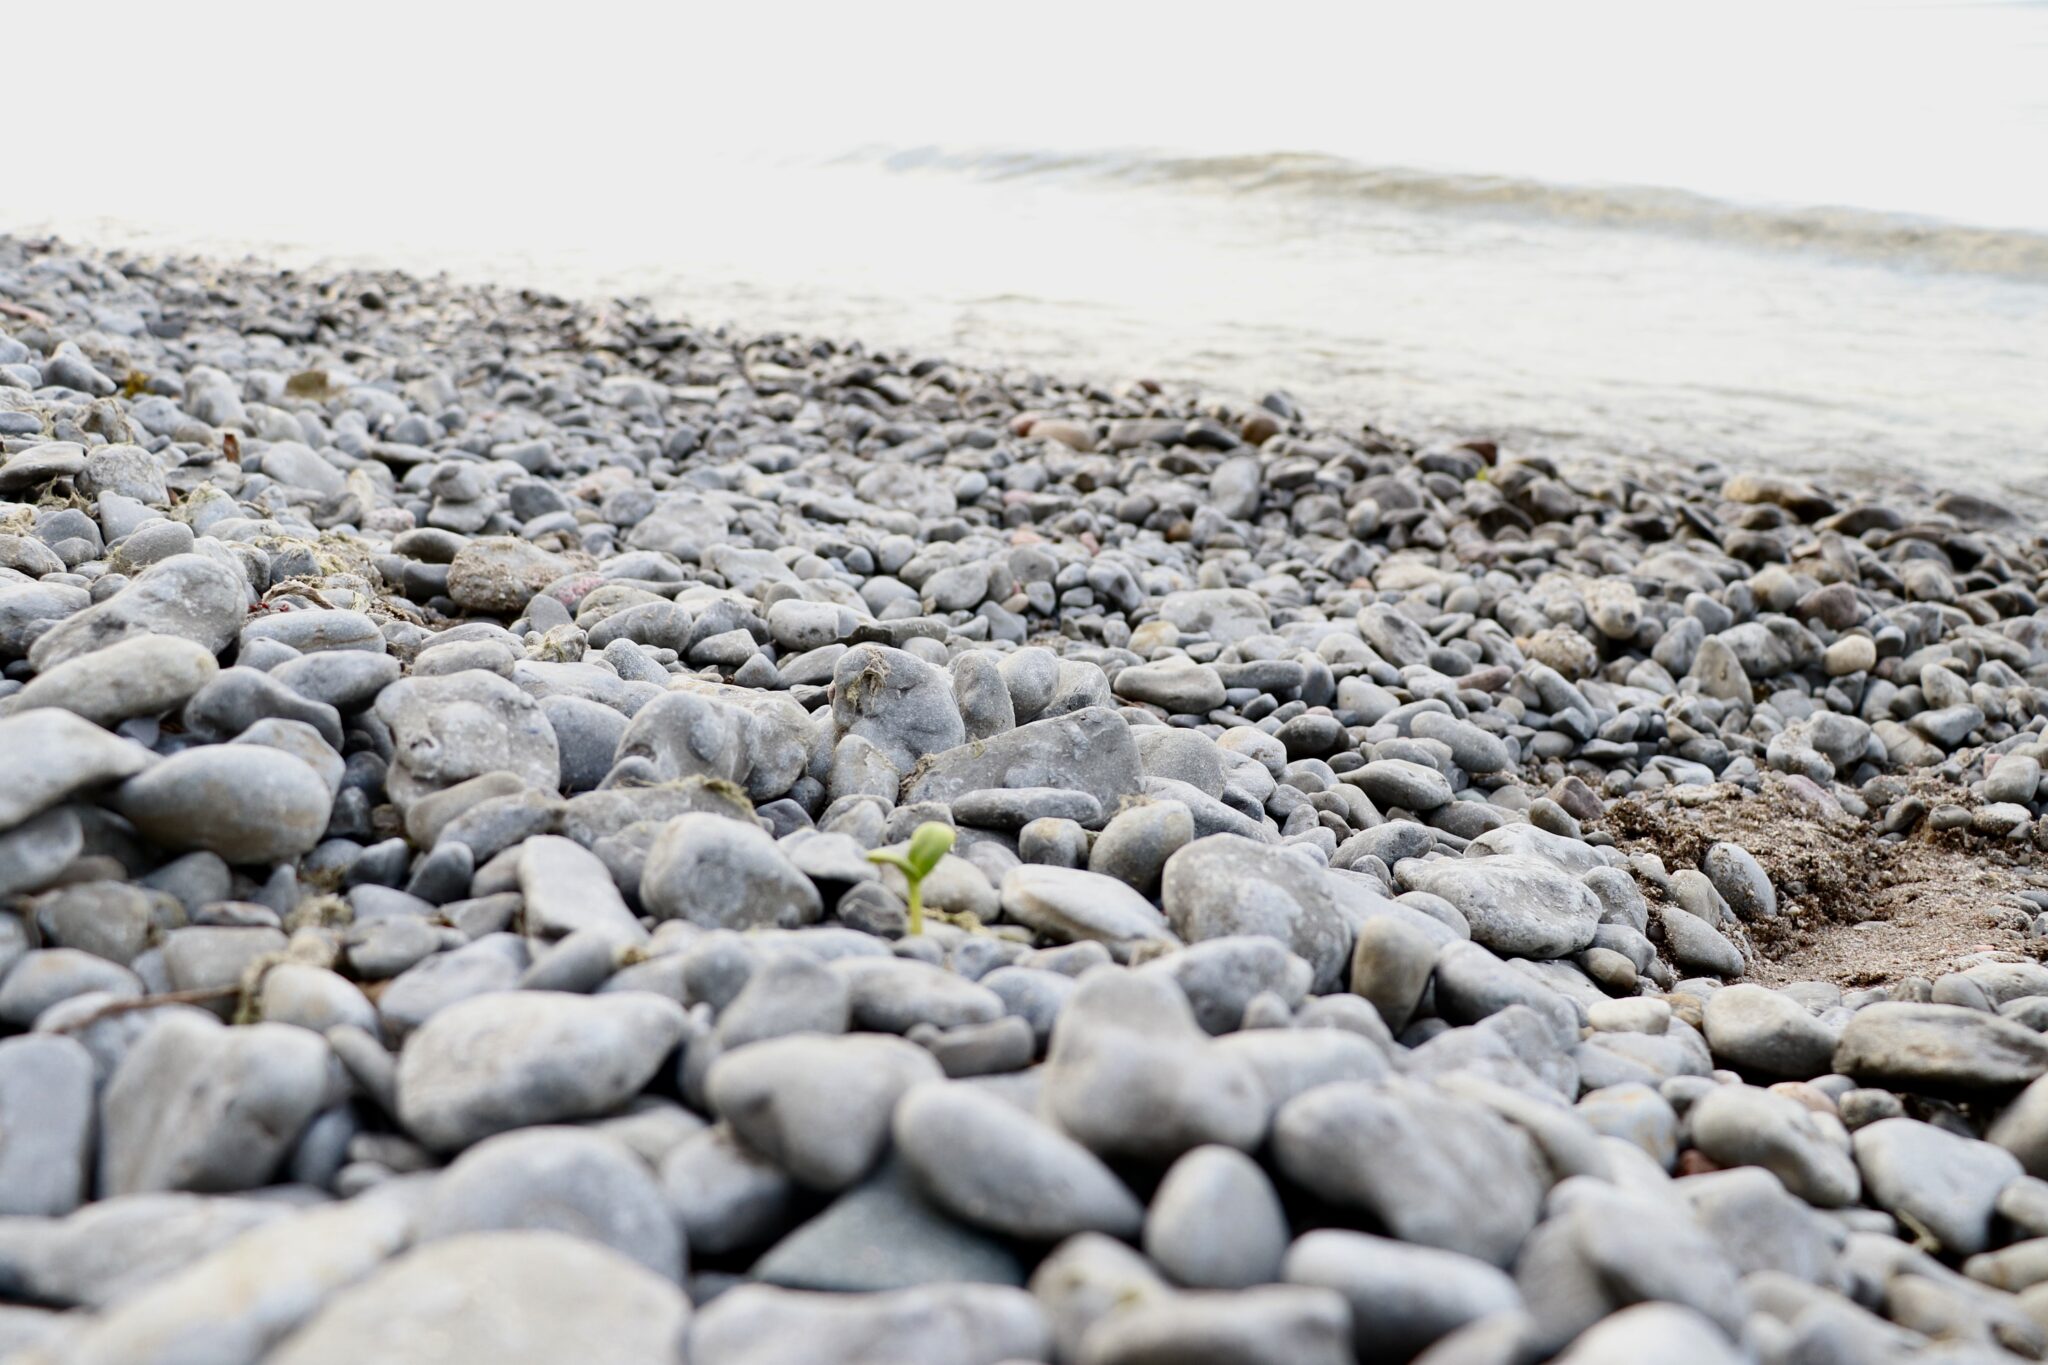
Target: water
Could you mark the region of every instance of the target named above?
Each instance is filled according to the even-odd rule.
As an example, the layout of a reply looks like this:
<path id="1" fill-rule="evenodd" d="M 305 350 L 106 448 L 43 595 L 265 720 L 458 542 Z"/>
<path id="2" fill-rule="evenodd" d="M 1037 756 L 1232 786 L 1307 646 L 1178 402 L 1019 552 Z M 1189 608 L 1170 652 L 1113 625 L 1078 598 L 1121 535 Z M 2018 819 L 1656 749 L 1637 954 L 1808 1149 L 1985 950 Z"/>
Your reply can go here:
<path id="1" fill-rule="evenodd" d="M 1144 375 L 1237 398 L 1284 386 L 1320 418 L 1548 453 L 1722 462 L 2034 500 L 2048 491 L 2048 4 L 1812 0 L 1649 6 L 1588 1 L 1399 5 L 1125 6 L 742 8 L 652 16 L 591 2 L 571 29 L 517 4 L 483 33 L 461 14 L 364 0 L 349 23 L 292 33 L 267 6 L 205 5 L 174 33 L 116 5 L 91 56 L 98 94 L 83 95 L 63 62 L 33 63 L 13 103 L 107 154 L 0 199 L 0 230 L 55 230 L 85 241 L 437 270 L 578 294 L 637 293 L 701 321 L 823 331 L 903 349 L 1108 378 Z M 55 11 L 20 21 L 64 51 Z M 164 89 L 168 71 L 215 73 Z"/>

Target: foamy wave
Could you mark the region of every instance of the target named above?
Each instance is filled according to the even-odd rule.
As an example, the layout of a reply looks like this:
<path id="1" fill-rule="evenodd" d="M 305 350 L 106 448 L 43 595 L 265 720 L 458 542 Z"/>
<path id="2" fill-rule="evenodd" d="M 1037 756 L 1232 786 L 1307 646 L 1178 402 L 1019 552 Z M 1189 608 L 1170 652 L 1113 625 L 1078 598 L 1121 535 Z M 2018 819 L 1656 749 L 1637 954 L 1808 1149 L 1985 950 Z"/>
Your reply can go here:
<path id="1" fill-rule="evenodd" d="M 1590 225 L 1663 232 L 1768 249 L 1816 249 L 1852 259 L 2048 281 L 2048 233 L 1957 224 L 1934 219 L 1847 207 L 1785 207 L 1741 204 L 1675 188 L 1560 184 L 1520 178 L 1369 166 L 1326 154 L 1292 153 L 1220 156 L 1176 156 L 1137 151 L 1070 153 L 988 150 L 963 151 L 923 148 L 868 148 L 847 158 L 900 170 L 952 171 L 990 178 L 1069 178 L 1236 194 L 1283 193 L 1376 201 L 1423 211 L 1444 210 L 1516 214 Z"/>

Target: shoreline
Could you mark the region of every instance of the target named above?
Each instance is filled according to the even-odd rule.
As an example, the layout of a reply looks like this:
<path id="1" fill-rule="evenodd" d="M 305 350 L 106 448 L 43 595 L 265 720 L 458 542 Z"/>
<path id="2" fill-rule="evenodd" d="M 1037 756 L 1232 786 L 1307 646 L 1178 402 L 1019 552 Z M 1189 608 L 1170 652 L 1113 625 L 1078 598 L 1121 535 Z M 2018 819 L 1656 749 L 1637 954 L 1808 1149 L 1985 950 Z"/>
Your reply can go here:
<path id="1" fill-rule="evenodd" d="M 0 237 L 0 1095 L 38 1117 L 0 1146 L 0 1353 L 83 1359 L 231 1322 L 249 1358 L 304 1363 L 396 1349 L 392 1333 L 481 1330 L 473 1307 L 431 1301 L 495 1278 L 555 1288 L 519 1327 L 540 1359 L 623 1321 L 622 1358 L 766 1363 L 865 1338 L 902 1359 L 943 1351 L 931 1315 L 958 1314 L 985 1361 L 1185 1359 L 1200 1343 L 1251 1334 L 1245 1359 L 1346 1362 L 1386 1333 L 1515 1343 L 1530 1359 L 1633 1359 L 1683 1339 L 1690 1359 L 1750 1359 L 1756 1344 L 1807 1339 L 1824 1302 L 1891 1331 L 1933 1294 L 1984 1338 L 2048 1349 L 2048 1311 L 1981 1256 L 2048 1235 L 2048 543 L 2011 510 L 1968 494 L 1863 502 L 1812 481 L 1664 461 L 1573 470 L 1486 443 L 1419 445 L 1371 429 L 1324 429 L 1280 392 L 1247 406 L 1131 382 L 1110 387 L 376 270 L 324 276 Z M 66 1279 L 52 1249 L 104 1203 L 168 1192 L 206 1203 L 190 1226 L 148 1221 L 189 1264 L 132 1264 L 104 1246 L 115 1288 Z M 235 1287 L 314 1247 L 354 1247 L 288 1322 L 235 1306 Z M 1594 1229 L 1663 1229 L 1680 1295 L 1657 1266 L 1608 1268 L 1598 1291 L 1545 1302 L 1545 1277 L 1606 1267 Z M 946 826 L 952 850 L 921 887 L 931 920 L 907 935 L 904 876 L 866 857 Z M 1755 1248 L 1752 1215 L 1783 1218 L 1811 1274 Z M 1890 1325 L 1830 1287 L 1852 1270 L 1891 1286 Z M 1419 1286 L 1447 1284 L 1439 1320 L 1402 1319 Z M 1771 1172 L 1768 1197 L 1731 1183 L 1737 1167 Z M 1957 1196 L 1936 1167 L 1992 1172 Z"/>

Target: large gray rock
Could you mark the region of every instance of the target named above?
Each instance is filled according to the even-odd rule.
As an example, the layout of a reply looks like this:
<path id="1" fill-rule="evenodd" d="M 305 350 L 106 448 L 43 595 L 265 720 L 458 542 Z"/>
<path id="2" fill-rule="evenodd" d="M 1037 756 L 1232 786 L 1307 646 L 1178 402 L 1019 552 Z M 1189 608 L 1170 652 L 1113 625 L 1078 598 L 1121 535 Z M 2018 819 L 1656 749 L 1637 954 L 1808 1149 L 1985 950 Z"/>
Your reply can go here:
<path id="1" fill-rule="evenodd" d="M 1178 1365 L 1353 1365 L 1348 1311 L 1342 1298 L 1332 1290 L 1292 1285 L 1265 1285 L 1232 1293 L 1195 1291 L 1165 1299 L 1147 1299 L 1103 1319 L 1085 1335 L 1079 1360 L 1084 1365 L 1141 1365 L 1171 1361 Z"/>
<path id="2" fill-rule="evenodd" d="M 1944 1254 L 1968 1257 L 1992 1246 L 1997 1197 L 2024 1174 L 2018 1159 L 2001 1147 L 1962 1136 L 1910 1118 L 1892 1118 L 1863 1126 L 1853 1136 L 1854 1152 L 1872 1202 L 1933 1237 Z"/>
<path id="3" fill-rule="evenodd" d="M 413 1224 L 404 1192 L 370 1195 L 270 1220 L 183 1268 L 114 1303 L 106 1312 L 86 1321 L 65 1344 L 64 1365 L 160 1365 L 199 1360 L 231 1365 L 255 1365 L 268 1351 L 338 1291 L 358 1281 L 406 1244 Z"/>
<path id="4" fill-rule="evenodd" d="M 1242 589 L 1197 589 L 1171 593 L 1159 599 L 1159 616 L 1184 634 L 1200 632 L 1221 644 L 1231 644 L 1250 636 L 1267 633 L 1272 626 L 1266 602 L 1256 593 Z"/>
<path id="5" fill-rule="evenodd" d="M 682 919 L 709 928 L 751 929 L 761 927 L 793 928 L 816 921 L 822 915 L 822 899 L 814 883 L 787 860 L 772 836 L 758 827 L 705 812 L 679 816 L 663 827 L 648 854 L 639 885 L 640 901 L 658 918 Z"/>
<path id="6" fill-rule="evenodd" d="M 1547 863 L 1517 854 L 1473 858 L 1406 859 L 1394 869 L 1404 886 L 1443 897 L 1464 915 L 1474 941 L 1502 955 L 1541 958 L 1561 958 L 1591 944 L 1601 916 L 1601 901 L 1581 881 Z"/>
<path id="7" fill-rule="evenodd" d="M 1453 790 L 1448 779 L 1434 768 L 1405 759 L 1385 758 L 1368 763 L 1348 776 L 1380 809 L 1399 808 L 1417 812 L 1429 812 L 1448 804 L 1453 798 Z"/>
<path id="8" fill-rule="evenodd" d="M 1261 1167 L 1247 1155 L 1229 1147 L 1204 1146 L 1184 1154 L 1167 1172 L 1145 1213 L 1144 1246 L 1148 1255 L 1180 1285 L 1196 1289 L 1240 1289 L 1277 1280 L 1291 1233 L 1277 1192 Z"/>
<path id="9" fill-rule="evenodd" d="M 83 826 L 76 810 L 61 807 L 46 812 L 0 834 L 0 899 L 49 885 L 82 851 L 84 843 Z M 5 966 L 0 964 L 0 975 L 4 975 Z M 0 961 L 4 961 L 4 950 L 0 950 Z"/>
<path id="10" fill-rule="evenodd" d="M 1139 945 L 1147 943 L 1177 944 L 1162 914 L 1148 899 L 1121 880 L 1095 872 L 1038 864 L 1023 864 L 1011 869 L 1003 878 L 1000 903 L 1007 918 L 1059 943 L 1091 939 L 1106 944 L 1117 961 L 1127 961 Z"/>
<path id="11" fill-rule="evenodd" d="M 1268 1110 L 1264 1089 L 1249 1064 L 1219 1052 L 1195 1019 L 1185 994 L 1167 977 L 1101 965 L 1083 976 L 1055 1023 L 1044 1073 L 1044 1100 L 1048 1113 L 1073 1137 L 1099 1155 L 1167 1161 L 1196 1146 L 1211 1142 L 1250 1151 L 1263 1138 Z"/>
<path id="12" fill-rule="evenodd" d="M 837 735 L 855 734 L 875 745 L 899 772 L 907 772 L 925 756 L 953 749 L 966 741 L 966 732 L 949 674 L 904 651 L 873 644 L 861 644 L 847 651 L 834 666 L 832 685 L 832 719 Z"/>
<path id="13" fill-rule="evenodd" d="M 1791 1192 L 1817 1207 L 1834 1208 L 1854 1203 L 1862 1190 L 1855 1163 L 1851 1160 L 1840 1124 L 1830 1116 L 1818 1114 L 1791 1098 L 1755 1087 L 1724 1084 L 1695 1101 L 1685 1118 L 1694 1147 L 1721 1166 L 1756 1165 L 1773 1172 Z"/>
<path id="14" fill-rule="evenodd" d="M 681 1360 L 690 1320 L 690 1303 L 674 1283 L 595 1243 L 553 1231 L 515 1231 L 453 1237 L 414 1248 L 334 1296 L 268 1359 L 276 1365 L 345 1365 L 372 1360 L 400 1365 L 450 1365 L 486 1359 L 511 1365 L 540 1365 L 572 1359 L 596 1365 L 632 1365 Z"/>
<path id="15" fill-rule="evenodd" d="M 614 756 L 620 771 L 633 770 L 636 782 L 673 782 L 700 779 L 732 783 L 757 802 L 782 796 L 803 772 L 809 757 L 809 716 L 785 694 L 699 683 L 682 683 L 636 710 L 617 743 Z"/>
<path id="16" fill-rule="evenodd" d="M 1772 1270 L 1814 1283 L 1825 1282 L 1846 1235 L 1845 1227 L 1788 1192 L 1780 1180 L 1757 1166 L 1688 1177 L 1679 1187 L 1689 1204 L 1695 1221 L 1712 1237 L 1738 1276 Z"/>
<path id="17" fill-rule="evenodd" d="M 660 1174 L 666 1205 L 676 1217 L 687 1250 L 694 1255 L 719 1256 L 762 1245 L 788 1226 L 800 1192 L 795 1183 L 772 1162 L 739 1140 L 728 1124 L 715 1124 L 681 1141 L 662 1159 Z"/>
<path id="18" fill-rule="evenodd" d="M 519 847 L 518 874 L 526 933 L 536 937 L 555 940 L 586 929 L 624 946 L 644 942 L 648 935 L 628 908 L 603 861 L 572 840 L 554 835 L 528 837 Z"/>
<path id="19" fill-rule="evenodd" d="M 99 1146 L 99 1188 L 110 1195 L 163 1191 L 221 1192 L 256 1188 L 268 1183 L 299 1133 L 335 1097 L 337 1076 L 326 1041 L 310 1031 L 276 1023 L 230 1028 L 197 1011 L 164 1014 L 131 1048 L 107 1084 L 102 1101 Z"/>
<path id="20" fill-rule="evenodd" d="M 1503 1266 L 1509 1264 L 1538 1217 L 1549 1174 L 1533 1140 L 1485 1106 L 1412 1081 L 1390 1079 L 1379 1082 L 1340 1082 L 1312 1089 L 1282 1106 L 1274 1122 L 1273 1149 L 1282 1173 L 1292 1182 L 1339 1207 L 1368 1213 L 1401 1240 L 1453 1251 Z"/>
<path id="21" fill-rule="evenodd" d="M 1273 847 L 1226 833 L 1195 840 L 1168 857 L 1162 877 L 1162 903 L 1168 922 L 1181 937 L 1191 943 L 1228 935 L 1256 935 L 1277 939 L 1314 968 L 1314 990 L 1320 993 L 1339 988 L 1345 978 L 1352 946 L 1352 926 L 1327 875 L 1309 863 Z"/>
<path id="22" fill-rule="evenodd" d="M 1137 1232 L 1145 1210 L 1121 1181 L 1086 1147 L 986 1092 L 961 1084 L 934 1083 L 915 1086 L 898 1104 L 892 1125 L 896 1148 L 915 1181 L 937 1206 L 972 1225 L 1022 1240 L 1050 1242 L 1079 1232 L 1094 1231 L 1127 1237 Z"/>
<path id="23" fill-rule="evenodd" d="M 0 785 L 0 831 L 10 830 L 76 793 L 88 791 L 135 775 L 157 761 L 155 754 L 138 743 L 114 736 L 91 722 L 64 710 L 41 709 L 0 719 L 0 753 L 7 756 L 8 781 Z"/>
<path id="24" fill-rule="evenodd" d="M 1709 996 L 1704 1011 L 1704 1035 L 1719 1064 L 1758 1075 L 1805 1080 L 1830 1071 L 1837 1035 L 1794 998 L 1760 986 L 1740 984 L 1727 986 Z"/>
<path id="25" fill-rule="evenodd" d="M 1740 845 L 1720 840 L 1710 846 L 1701 861 L 1701 868 L 1740 918 L 1745 922 L 1776 917 L 1778 910 L 1776 893 L 1769 878 L 1753 855 Z"/>
<path id="26" fill-rule="evenodd" d="M 1360 609 L 1356 618 L 1360 633 L 1368 644 L 1385 660 L 1397 668 L 1428 663 L 1433 643 L 1421 626 L 1389 603 L 1374 603 Z"/>
<path id="27" fill-rule="evenodd" d="M 298 857 L 317 845 L 330 819 L 335 795 L 315 767 L 288 752 L 258 744 L 225 744 L 186 749 L 128 780 L 117 794 L 117 805 L 142 834 L 161 846 L 179 851 L 206 850 L 234 864 L 268 865 Z"/>
<path id="28" fill-rule="evenodd" d="M 64 661 L 37 675 L 9 703 L 15 712 L 48 706 L 66 710 L 109 728 L 130 717 L 160 715 L 180 707 L 216 675 L 219 667 L 213 652 L 204 645 L 170 634 L 145 634 L 126 639 L 105 648 Z"/>
<path id="29" fill-rule="evenodd" d="M 475 669 L 445 675 L 407 678 L 383 690 L 372 709 L 392 732 L 393 752 L 386 785 L 394 801 L 405 809 L 429 794 L 486 773 L 505 770 L 529 786 L 550 793 L 560 787 L 559 743 L 538 702 L 505 677 Z"/>
<path id="30" fill-rule="evenodd" d="M 692 1365 L 862 1365 L 886 1360 L 894 1365 L 999 1365 L 1006 1361 L 1046 1360 L 1050 1342 L 1045 1316 L 1032 1296 L 1019 1289 L 995 1285 L 945 1284 L 873 1294 L 826 1294 L 747 1284 L 723 1293 L 700 1313 L 691 1330 L 687 1357 Z"/>
<path id="31" fill-rule="evenodd" d="M 827 1191 L 845 1189 L 869 1173 L 888 1146 L 892 1116 L 903 1095 L 918 1082 L 941 1079 L 943 1072 L 929 1052 L 902 1039 L 866 1034 L 839 1036 L 795 1035 L 752 1044 L 722 1055 L 710 1067 L 706 1088 L 713 1108 L 745 1142 L 806 1186 Z"/>
<path id="32" fill-rule="evenodd" d="M 560 1232 L 610 1248 L 672 1282 L 680 1278 L 686 1253 L 678 1228 L 649 1166 L 619 1141 L 592 1130 L 565 1127 L 536 1127 L 487 1138 L 467 1150 L 436 1179 L 419 1215 L 418 1239 L 424 1241 L 475 1233 L 516 1229 Z"/>
<path id="33" fill-rule="evenodd" d="M 1692 1309 L 1675 1303 L 1647 1302 L 1626 1307 L 1587 1330 L 1557 1360 L 1560 1365 L 1738 1365 L 1748 1359 L 1711 1320 Z"/>
<path id="34" fill-rule="evenodd" d="M 1090 845 L 1088 870 L 1118 879 L 1149 898 L 1156 898 L 1167 859 L 1194 839 L 1194 823 L 1187 805 L 1173 801 L 1149 801 L 1127 806 L 1110 820 Z"/>
<path id="35" fill-rule="evenodd" d="M 171 635 L 192 641 L 216 656 L 237 637 L 249 600 L 248 584 L 237 571 L 221 561 L 203 554 L 180 554 L 153 564 L 117 593 L 63 621 L 39 637 L 29 650 L 29 660 L 39 674 L 64 662 L 141 634 Z"/>
<path id="36" fill-rule="evenodd" d="M 614 1110 L 643 1088 L 684 1035 L 684 1013 L 674 1001 L 642 992 L 620 992 L 591 997 L 549 992 L 500 992 L 462 1001 L 437 1012 L 406 1041 L 397 1069 L 398 1116 L 415 1138 L 438 1150 L 455 1150 L 512 1128 L 593 1116 Z"/>
<path id="37" fill-rule="evenodd" d="M 1287 1282 L 1336 1290 L 1350 1307 L 1354 1347 L 1361 1361 L 1407 1361 L 1466 1324 L 1521 1308 L 1521 1296 L 1512 1278 L 1494 1265 L 1466 1255 L 1355 1232 L 1331 1229 L 1307 1232 L 1287 1250 L 1281 1273 Z"/>
<path id="38" fill-rule="evenodd" d="M 1224 705 L 1225 686 L 1215 667 L 1196 663 L 1185 656 L 1173 656 L 1151 663 L 1127 667 L 1119 672 L 1113 684 L 1113 691 L 1120 697 L 1157 706 L 1170 713 L 1203 715 Z"/>
<path id="39" fill-rule="evenodd" d="M 904 801 L 949 801 L 967 792 L 1006 787 L 1054 787 L 1086 792 L 1106 811 L 1116 810 L 1122 799 L 1141 790 L 1141 774 L 1137 748 L 1127 724 L 1113 710 L 1088 708 L 1019 726 L 1014 730 L 927 756 L 904 782 Z"/>
<path id="40" fill-rule="evenodd" d="M 2048 1071 L 2048 1038 L 2012 1020 L 1961 1006 L 1880 1002 L 1858 1010 L 1844 1027 L 1833 1056 L 1833 1070 L 1870 1084 L 1912 1088 L 2008 1089 L 2023 1085 Z"/>
<path id="41" fill-rule="evenodd" d="M 41 1303 L 99 1309 L 124 1299 L 158 1280 L 174 1275 L 257 1227 L 291 1216 L 292 1211 L 274 1200 L 176 1193 L 110 1197 L 91 1202 L 67 1217 L 0 1222 L 0 1274 L 13 1296 Z"/>
<path id="42" fill-rule="evenodd" d="M 31 1035 L 0 1041 L 0 1215 L 57 1216 L 71 1212 L 90 1194 L 95 1107 L 93 1058 L 80 1043 L 63 1036 Z"/>
<path id="43" fill-rule="evenodd" d="M 990 1235 L 967 1226 L 935 1208 L 896 1159 L 890 1158 L 870 1177 L 837 1197 L 825 1210 L 782 1238 L 751 1267 L 749 1274 L 758 1281 L 787 1288 L 858 1293 L 903 1289 L 921 1285 L 967 1282 L 1017 1286 L 1024 1282 L 1023 1269 L 1014 1251 Z"/>

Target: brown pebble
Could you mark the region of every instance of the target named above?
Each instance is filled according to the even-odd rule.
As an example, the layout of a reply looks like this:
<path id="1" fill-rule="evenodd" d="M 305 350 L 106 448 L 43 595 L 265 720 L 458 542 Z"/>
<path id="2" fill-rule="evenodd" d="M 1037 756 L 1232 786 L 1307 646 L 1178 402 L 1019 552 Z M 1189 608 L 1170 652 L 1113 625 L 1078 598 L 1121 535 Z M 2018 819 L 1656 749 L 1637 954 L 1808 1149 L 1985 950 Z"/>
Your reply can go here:
<path id="1" fill-rule="evenodd" d="M 1680 1154 L 1675 1173 L 1679 1177 L 1709 1174 L 1724 1169 L 1698 1150 L 1693 1148 L 1688 1148 Z"/>

